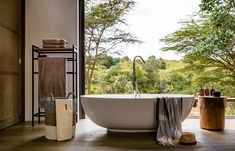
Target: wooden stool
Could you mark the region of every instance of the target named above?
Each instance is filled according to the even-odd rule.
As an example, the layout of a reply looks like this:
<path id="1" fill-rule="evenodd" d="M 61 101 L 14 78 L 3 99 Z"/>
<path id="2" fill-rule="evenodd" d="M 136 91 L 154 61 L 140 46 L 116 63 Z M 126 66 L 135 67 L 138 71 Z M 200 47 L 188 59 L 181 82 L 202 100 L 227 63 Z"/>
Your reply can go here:
<path id="1" fill-rule="evenodd" d="M 227 98 L 225 97 L 221 97 L 205 96 L 201 96 L 198 98 L 200 110 L 200 124 L 201 128 L 211 130 L 223 130 L 225 125 L 225 108 L 227 105 Z"/>

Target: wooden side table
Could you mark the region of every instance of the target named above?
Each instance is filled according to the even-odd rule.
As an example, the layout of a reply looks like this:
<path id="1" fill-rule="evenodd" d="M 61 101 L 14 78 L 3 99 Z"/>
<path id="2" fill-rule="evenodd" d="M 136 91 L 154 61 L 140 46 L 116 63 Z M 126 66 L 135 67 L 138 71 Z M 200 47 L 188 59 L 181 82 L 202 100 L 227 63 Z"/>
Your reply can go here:
<path id="1" fill-rule="evenodd" d="M 200 109 L 200 124 L 201 128 L 209 130 L 223 130 L 225 125 L 225 107 L 227 107 L 227 99 L 226 97 L 222 97 L 204 96 L 199 96 L 198 101 Z"/>

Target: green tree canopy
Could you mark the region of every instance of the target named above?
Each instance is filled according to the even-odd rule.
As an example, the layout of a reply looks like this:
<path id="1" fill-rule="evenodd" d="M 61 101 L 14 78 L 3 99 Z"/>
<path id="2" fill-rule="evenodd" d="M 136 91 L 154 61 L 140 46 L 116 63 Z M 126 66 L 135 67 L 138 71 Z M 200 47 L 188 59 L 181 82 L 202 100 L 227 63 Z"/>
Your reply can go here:
<path id="1" fill-rule="evenodd" d="M 102 55 L 98 61 L 99 64 L 105 66 L 103 67 L 110 68 L 112 66 L 116 65 L 120 60 L 119 58 L 114 58 L 110 56 L 106 55 L 103 55 L 103 57 Z"/>
<path id="2" fill-rule="evenodd" d="M 161 49 L 167 51 L 171 50 L 176 51 L 179 53 L 184 53 L 187 60 L 190 63 L 187 69 L 198 71 L 198 74 L 200 74 L 199 79 L 204 79 L 204 82 L 215 81 L 225 82 L 229 84 L 235 84 L 235 6 L 233 0 L 202 0 L 202 2 L 200 5 L 201 10 L 197 14 L 192 16 L 190 19 L 180 22 L 183 26 L 181 29 L 167 35 L 160 40 L 167 45 Z"/>

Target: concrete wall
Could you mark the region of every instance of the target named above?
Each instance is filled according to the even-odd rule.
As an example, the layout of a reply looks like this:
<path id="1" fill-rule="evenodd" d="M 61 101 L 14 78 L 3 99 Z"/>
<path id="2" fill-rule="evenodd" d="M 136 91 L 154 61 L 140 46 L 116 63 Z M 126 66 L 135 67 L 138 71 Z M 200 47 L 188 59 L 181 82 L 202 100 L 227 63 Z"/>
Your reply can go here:
<path id="1" fill-rule="evenodd" d="M 78 44 L 78 23 L 77 25 L 78 19 L 77 10 L 78 0 L 26 0 L 26 6 L 25 41 L 25 100 L 25 120 L 30 122 L 32 111 L 32 98 L 31 100 L 32 92 L 31 94 L 32 86 L 32 76 L 31 72 L 32 64 L 31 58 L 32 54 L 32 45 L 42 46 L 42 39 L 47 38 L 64 38 L 69 42 L 69 46 L 76 45 Z M 35 106 L 35 111 L 37 111 L 37 102 Z M 37 87 L 37 85 L 34 86 Z"/>

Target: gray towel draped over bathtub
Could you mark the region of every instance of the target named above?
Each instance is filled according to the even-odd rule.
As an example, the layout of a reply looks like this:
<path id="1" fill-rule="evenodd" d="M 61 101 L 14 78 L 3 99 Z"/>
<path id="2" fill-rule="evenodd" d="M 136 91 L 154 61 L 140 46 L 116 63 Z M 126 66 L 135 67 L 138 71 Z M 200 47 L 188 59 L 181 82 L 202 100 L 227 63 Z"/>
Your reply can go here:
<path id="1" fill-rule="evenodd" d="M 157 142 L 161 145 L 173 145 L 171 141 L 173 140 L 171 139 L 178 139 L 180 136 L 182 132 L 181 124 L 182 114 L 182 98 L 171 98 L 164 97 L 160 98 L 156 98 L 155 104 L 156 118 L 156 132 L 157 132 L 156 136 Z"/>

